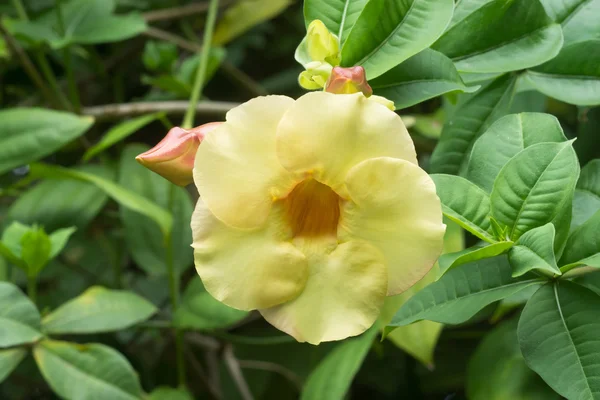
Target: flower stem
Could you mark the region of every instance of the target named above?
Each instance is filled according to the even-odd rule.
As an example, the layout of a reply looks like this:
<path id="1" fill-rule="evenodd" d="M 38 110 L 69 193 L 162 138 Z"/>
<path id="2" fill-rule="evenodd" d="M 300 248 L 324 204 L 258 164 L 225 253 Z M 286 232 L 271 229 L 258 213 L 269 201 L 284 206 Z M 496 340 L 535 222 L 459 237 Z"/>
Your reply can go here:
<path id="1" fill-rule="evenodd" d="M 69 91 L 69 95 L 71 103 L 75 110 L 75 112 L 79 113 L 81 109 L 81 105 L 72 64 L 71 47 L 72 46 L 68 45 L 63 49 L 63 55 L 67 76 Z M 55 0 L 56 6 L 57 16 L 60 34 L 63 35 L 65 34 L 65 28 L 63 15 L 62 8 L 62 0 Z"/>
<path id="2" fill-rule="evenodd" d="M 27 292 L 28 296 L 33 303 L 36 304 L 37 296 L 37 287 L 36 276 L 32 276 L 28 275 L 27 280 Z"/>
<path id="3" fill-rule="evenodd" d="M 189 102 L 189 105 L 182 124 L 183 129 L 188 129 L 193 127 L 196 110 L 196 106 L 200 98 L 203 85 L 205 80 L 212 39 L 217 13 L 219 0 L 210 0 L 210 3 L 204 31 L 203 44 L 200 61 L 197 70 L 193 88 Z"/>

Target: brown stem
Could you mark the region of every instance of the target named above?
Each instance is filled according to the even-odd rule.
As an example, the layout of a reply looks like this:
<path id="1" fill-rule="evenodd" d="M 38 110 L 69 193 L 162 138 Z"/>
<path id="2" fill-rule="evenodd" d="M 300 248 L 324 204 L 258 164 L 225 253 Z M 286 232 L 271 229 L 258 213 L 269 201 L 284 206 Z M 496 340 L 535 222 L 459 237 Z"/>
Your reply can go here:
<path id="1" fill-rule="evenodd" d="M 132 116 L 161 111 L 170 114 L 184 114 L 188 105 L 188 101 L 163 101 L 161 102 L 140 102 L 117 104 L 110 104 L 83 108 L 82 114 L 92 116 L 99 120 L 110 120 L 119 119 L 128 116 Z M 207 115 L 222 115 L 226 113 L 231 109 L 239 105 L 238 103 L 228 102 L 206 101 L 197 104 L 197 113 Z"/>

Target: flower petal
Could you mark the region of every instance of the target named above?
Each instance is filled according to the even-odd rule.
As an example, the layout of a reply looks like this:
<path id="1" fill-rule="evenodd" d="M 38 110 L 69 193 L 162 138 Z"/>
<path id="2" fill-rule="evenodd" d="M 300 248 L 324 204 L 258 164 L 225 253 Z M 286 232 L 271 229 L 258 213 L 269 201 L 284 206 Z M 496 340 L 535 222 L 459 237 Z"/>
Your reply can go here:
<path id="1" fill-rule="evenodd" d="M 260 227 L 266 222 L 274 197 L 279 197 L 290 190 L 298 180 L 280 165 L 275 152 L 275 144 L 276 128 L 282 116 L 294 103 L 293 99 L 283 96 L 268 96 L 253 99 L 230 111 L 227 115 L 225 123 L 207 135 L 202 142 L 196 155 L 194 170 L 194 181 L 203 200 L 216 217 L 231 226 L 246 229 Z"/>
<path id="2" fill-rule="evenodd" d="M 416 155 L 413 143 L 402 121 L 398 115 L 378 103 L 369 101 L 360 93 L 345 95 L 322 92 L 313 92 L 305 95 L 298 99 L 282 119 L 277 130 L 277 154 L 282 165 L 290 171 L 302 173 L 310 172 L 316 180 L 328 185 L 342 197 L 346 197 L 344 181 L 348 170 L 360 162 L 370 158 L 384 156 L 398 158 L 417 164 Z"/>
<path id="3" fill-rule="evenodd" d="M 243 310 L 250 310 L 274 306 L 295 298 L 304 288 L 308 275 L 308 264 L 305 256 L 289 242 L 292 234 L 284 221 L 279 208 L 274 208 L 264 227 L 251 230 L 242 230 L 230 227 L 217 219 L 205 205 L 200 198 L 192 217 L 193 244 L 196 269 L 209 293 L 218 300 L 232 307 Z"/>
<path id="4" fill-rule="evenodd" d="M 317 344 L 323 341 L 339 340 L 362 333 L 376 321 L 385 298 L 387 285 L 387 273 L 383 258 L 379 251 L 368 243 L 360 241 L 347 242 L 337 246 L 334 240 L 332 252 L 321 251 L 327 244 L 314 245 L 315 239 L 307 240 L 308 246 L 298 245 L 308 257 L 310 273 L 305 289 L 296 299 L 272 308 L 259 310 L 268 322 L 302 342 Z"/>
<path id="5" fill-rule="evenodd" d="M 432 267 L 442 251 L 445 226 L 442 221 L 442 214 L 440 201 L 436 194 L 435 185 L 427 173 L 417 166 L 404 160 L 383 157 L 364 161 L 350 170 L 346 179 L 346 184 L 351 200 L 343 204 L 338 229 L 338 237 L 340 241 L 361 239 L 374 244 L 384 254 L 388 270 L 388 295 L 399 294 L 421 279 Z"/>

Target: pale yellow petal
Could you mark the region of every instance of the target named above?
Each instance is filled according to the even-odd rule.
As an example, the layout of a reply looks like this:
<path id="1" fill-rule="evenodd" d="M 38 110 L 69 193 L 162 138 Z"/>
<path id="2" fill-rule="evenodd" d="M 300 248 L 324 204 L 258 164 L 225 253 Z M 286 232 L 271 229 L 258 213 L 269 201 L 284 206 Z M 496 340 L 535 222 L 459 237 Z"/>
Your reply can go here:
<path id="1" fill-rule="evenodd" d="M 300 97 L 283 117 L 279 125 L 277 135 L 277 154 L 282 165 L 290 171 L 312 173 L 315 179 L 330 186 L 341 196 L 346 197 L 344 180 L 349 169 L 360 162 L 370 158 L 387 156 L 406 160 L 414 164 L 417 163 L 414 145 L 400 117 L 383 105 L 370 101 L 360 93 L 346 95 L 323 92 L 313 92 Z"/>
<path id="2" fill-rule="evenodd" d="M 367 241 L 378 247 L 385 257 L 388 270 L 388 295 L 399 294 L 420 280 L 432 267 L 442 251 L 445 226 L 442 221 L 442 214 L 440 201 L 436 194 L 435 185 L 427 173 L 412 163 L 402 160 L 385 157 L 365 161 L 357 165 L 349 171 L 346 183 L 351 200 L 342 205 L 338 235 L 340 241 L 360 239 Z"/>
<path id="3" fill-rule="evenodd" d="M 196 268 L 207 290 L 212 296 L 226 304 L 237 309 L 250 310 L 274 306 L 295 298 L 304 288 L 308 276 L 307 257 L 290 243 L 292 232 L 282 219 L 281 210 L 274 207 L 264 227 L 250 230 L 242 230 L 230 227 L 217 219 L 200 199 L 193 214 L 192 223 L 194 256 Z"/>
<path id="4" fill-rule="evenodd" d="M 259 310 L 268 322 L 302 342 L 317 344 L 324 341 L 339 340 L 362 333 L 376 321 L 385 298 L 387 285 L 387 273 L 382 256 L 377 249 L 365 242 L 356 240 L 338 245 L 334 242 L 315 244 L 316 239 L 311 239 L 304 245 L 295 240 L 296 245 L 304 251 L 309 261 L 309 278 L 303 291 L 296 299 L 272 308 Z M 322 251 L 328 245 L 334 250 Z"/>
<path id="5" fill-rule="evenodd" d="M 297 179 L 280 165 L 275 152 L 275 144 L 276 128 L 283 115 L 294 103 L 293 99 L 283 96 L 269 96 L 256 98 L 233 109 L 227 114 L 226 122 L 215 130 L 206 135 L 197 152 L 194 167 L 194 180 L 200 194 L 207 206 L 215 216 L 229 225 L 240 228 L 255 228 L 264 225 L 271 208 L 273 197 L 278 197 L 287 192 L 297 183 Z"/>

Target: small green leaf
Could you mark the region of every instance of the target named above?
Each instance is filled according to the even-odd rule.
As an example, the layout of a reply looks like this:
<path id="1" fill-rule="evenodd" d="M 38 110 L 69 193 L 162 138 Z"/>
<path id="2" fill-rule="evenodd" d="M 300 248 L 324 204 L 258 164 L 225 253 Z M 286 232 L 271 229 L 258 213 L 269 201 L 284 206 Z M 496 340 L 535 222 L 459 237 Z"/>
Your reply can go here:
<path id="1" fill-rule="evenodd" d="M 301 400 L 320 400 L 324 399 L 333 400 L 343 400 L 351 384 L 354 377 L 358 371 L 372 344 L 374 338 L 378 330 L 376 324 L 363 334 L 355 338 L 351 338 L 336 346 L 317 366 L 310 374 L 305 384 L 300 397 Z"/>
<path id="2" fill-rule="evenodd" d="M 440 36 L 452 17 L 454 2 L 450 0 L 410 0 L 399 2 L 395 0 L 370 0 L 365 6 L 355 23 L 342 48 L 342 66 L 346 67 L 359 65 L 364 67 L 368 78 L 372 79 L 384 73 L 397 65 L 428 47 Z"/>
<path id="3" fill-rule="evenodd" d="M 27 355 L 27 350 L 22 348 L 13 348 L 15 349 L 0 350 L 0 383 L 2 383 Z"/>
<path id="4" fill-rule="evenodd" d="M 70 113 L 34 108 L 14 108 L 0 111 L 0 153 L 0 174 L 22 165 L 38 160 L 56 151 L 68 143 L 80 136 L 89 129 L 93 122 L 92 117 L 81 117 Z"/>
<path id="5" fill-rule="evenodd" d="M 467 170 L 467 178 L 490 193 L 495 179 L 502 168 L 510 159 L 524 149 L 534 144 L 544 142 L 563 142 L 567 140 L 556 117 L 549 114 L 535 113 L 510 114 L 499 119 L 486 131 L 478 138 L 474 145 L 471 153 Z"/>
<path id="6" fill-rule="evenodd" d="M 40 331 L 40 315 L 34 304 L 13 284 L 6 282 L 0 282 L 0 348 L 14 346 L 26 343 L 34 342 L 42 337 Z"/>
<path id="7" fill-rule="evenodd" d="M 155 306 L 143 298 L 131 292 L 115 290 L 110 290 L 97 286 L 87 289 L 83 294 L 67 302 L 41 320 L 43 329 L 48 334 L 83 334 L 115 331 L 128 328 L 151 317 L 157 310 Z"/>
<path id="8" fill-rule="evenodd" d="M 488 216 L 490 211 L 490 200 L 488 194 L 472 183 L 463 178 L 451 175 L 437 174 L 430 175 L 436 186 L 436 191 L 441 201 L 444 215 L 478 237 L 491 243 L 496 241 L 490 233 L 490 224 Z"/>
<path id="9" fill-rule="evenodd" d="M 505 241 L 491 244 L 468 252 L 462 251 L 458 257 L 454 258 L 452 254 L 446 255 L 453 258 L 450 264 L 443 261 L 444 256 L 440 257 L 440 266 L 444 265 L 441 269 L 441 273 L 444 274 L 453 269 L 459 266 L 472 262 L 497 256 L 506 253 L 513 247 L 514 243 L 512 242 L 503 242 Z"/>
<path id="10" fill-rule="evenodd" d="M 553 223 L 551 223 L 535 228 L 524 233 L 517 241 L 509 253 L 509 261 L 513 269 L 512 277 L 519 277 L 532 270 L 540 270 L 548 272 L 552 274 L 560 275 L 562 274 L 557 265 L 554 253 L 554 247 L 555 229 Z"/>
<path id="11" fill-rule="evenodd" d="M 597 20 L 600 20 L 600 0 L 571 0 L 567 1 L 561 0 L 541 0 L 542 3 L 546 10 L 547 14 L 557 22 L 561 22 L 565 45 L 577 42 L 600 37 L 600 25 Z"/>
<path id="12" fill-rule="evenodd" d="M 571 227 L 573 229 L 581 225 L 586 221 L 600 209 L 600 160 L 592 160 L 581 169 L 581 173 L 575 190 L 575 194 L 573 202 L 573 215 Z"/>
<path id="13" fill-rule="evenodd" d="M 76 228 L 72 227 L 70 228 L 66 228 L 58 230 L 52 233 L 49 237 L 51 245 L 50 259 L 54 258 L 63 250 L 72 234 L 76 231 Z"/>
<path id="14" fill-rule="evenodd" d="M 468 320 L 487 305 L 512 295 L 529 287 L 543 284 L 542 280 L 533 278 L 521 279 L 515 279 L 511 277 L 511 269 L 506 256 L 499 256 L 493 258 L 485 259 L 463 265 L 450 271 L 439 279 L 419 292 L 408 301 L 404 305 L 396 314 L 386 329 L 388 333 L 397 326 L 403 326 L 421 320 L 430 320 L 448 324 L 459 324 Z"/>
<path id="15" fill-rule="evenodd" d="M 49 237 L 42 228 L 33 227 L 21 237 L 21 258 L 27 266 L 27 272 L 28 276 L 37 276 L 42 269 L 48 264 L 52 250 L 52 244 Z"/>
<path id="16" fill-rule="evenodd" d="M 597 211 L 592 217 L 572 232 L 567 241 L 564 252 L 560 260 L 561 270 L 567 270 L 582 265 L 587 265 L 600 268 L 600 211 Z"/>
<path id="17" fill-rule="evenodd" d="M 521 315 L 518 327 L 518 336 L 522 353 L 529 367 L 536 372 L 557 392 L 568 399 L 598 399 L 600 394 L 600 374 L 598 356 L 600 352 L 600 342 L 597 338 L 597 334 L 600 329 L 600 296 L 587 288 L 568 281 L 560 280 L 548 284 L 539 289 L 526 305 Z"/>
<path id="18" fill-rule="evenodd" d="M 338 36 L 341 44 L 343 44 L 366 4 L 369 0 L 305 0 L 304 5 L 304 10 L 305 22 L 307 27 L 315 19 L 321 20 L 330 31 Z"/>
<path id="19" fill-rule="evenodd" d="M 179 327 L 185 329 L 211 330 L 216 329 L 225 328 L 245 318 L 248 314 L 248 312 L 230 308 L 212 297 L 205 289 L 200 279 L 193 279 L 186 289 L 183 295 L 182 300 L 174 316 L 174 324 Z"/>
<path id="20" fill-rule="evenodd" d="M 433 152 L 431 158 L 431 171 L 437 173 L 457 174 L 466 172 L 470 154 L 472 147 L 476 140 L 494 121 L 503 116 L 508 112 L 514 94 L 515 80 L 512 76 L 507 75 L 498 78 L 481 90 L 470 96 L 454 113 L 447 121 L 443 129 L 440 140 Z"/>
<path id="21" fill-rule="evenodd" d="M 394 101 L 396 109 L 406 108 L 445 93 L 453 91 L 475 92 L 479 87 L 467 87 L 456 70 L 452 61 L 442 54 L 430 49 L 425 49 L 378 77 L 368 82 L 376 95 L 382 96 Z"/>
<path id="22" fill-rule="evenodd" d="M 151 392 L 147 400 L 194 400 L 191 394 L 187 390 L 183 389 L 177 389 L 166 387 L 160 387 Z"/>
<path id="23" fill-rule="evenodd" d="M 100 344 L 80 344 L 49 340 L 43 340 L 34 347 L 33 352 L 35 360 L 44 378 L 56 394 L 61 397 L 69 400 L 84 399 L 139 400 L 143 394 L 136 373 L 125 357 L 110 347 Z"/>

